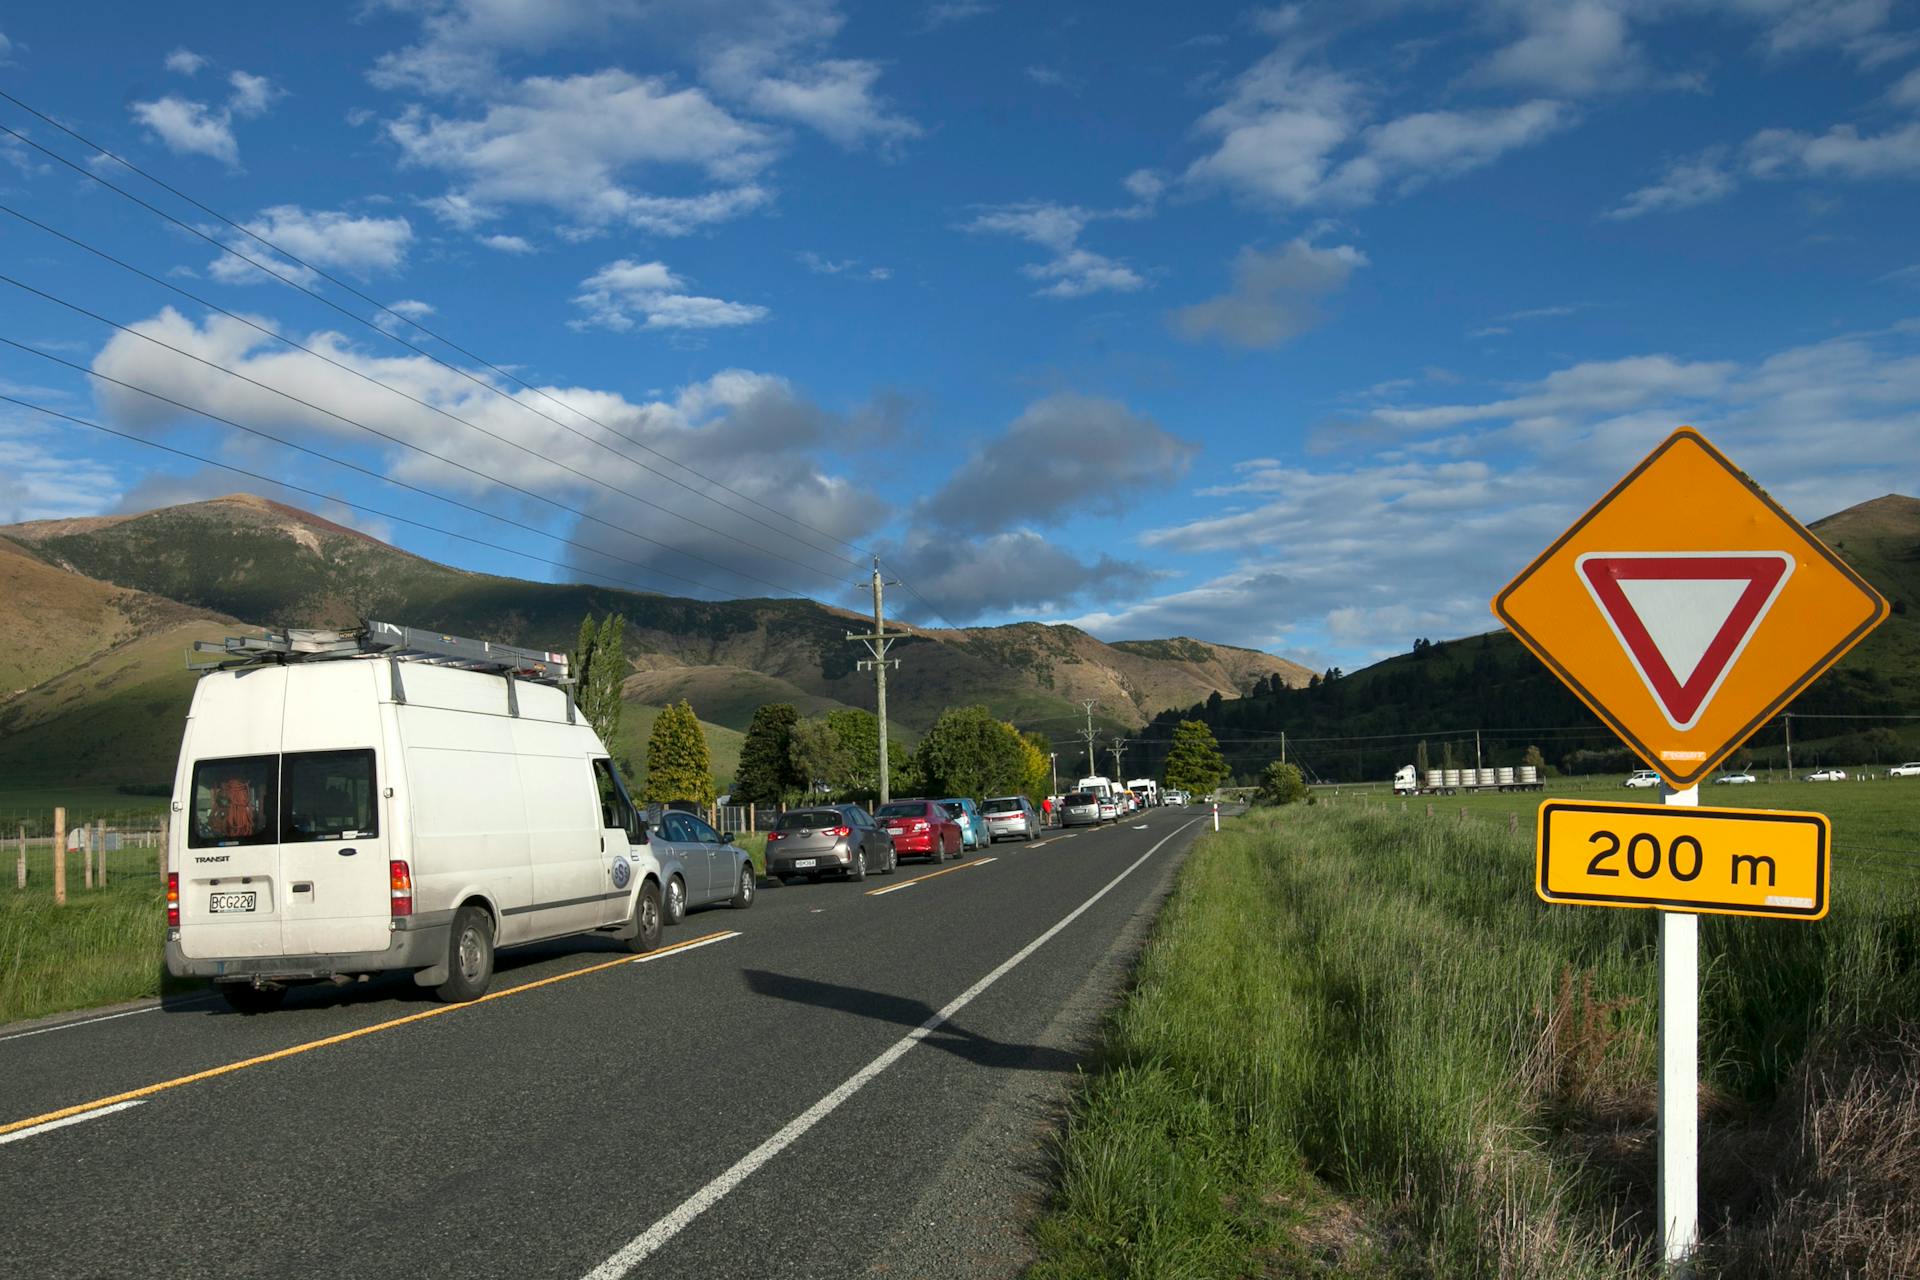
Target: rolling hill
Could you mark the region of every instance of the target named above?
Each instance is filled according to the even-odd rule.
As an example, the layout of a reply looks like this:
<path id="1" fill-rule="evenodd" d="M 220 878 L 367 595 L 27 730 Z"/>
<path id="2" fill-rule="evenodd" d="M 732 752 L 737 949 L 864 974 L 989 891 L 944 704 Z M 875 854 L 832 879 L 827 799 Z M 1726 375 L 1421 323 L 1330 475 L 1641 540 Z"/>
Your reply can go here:
<path id="1" fill-rule="evenodd" d="M 0 669 L 0 769 L 15 777 L 165 781 L 192 682 L 180 658 L 188 643 L 250 626 L 345 626 L 364 616 L 557 650 L 570 647 L 584 614 L 624 615 L 633 672 L 625 684 L 630 742 L 647 709 L 686 697 L 705 723 L 719 763 L 764 701 L 790 701 L 808 715 L 842 706 L 872 708 L 873 686 L 846 634 L 865 625 L 863 617 L 809 600 L 780 598 L 707 602 L 583 585 L 536 583 L 449 568 L 301 510 L 249 495 L 236 495 L 134 515 L 32 522 L 0 528 L 0 585 L 21 602 L 0 624 L 10 664 Z M 1311 672 L 1272 655 L 1184 638 L 1107 644 L 1074 627 L 1022 624 L 955 630 L 906 627 L 892 654 L 905 664 L 889 687 L 889 711 L 908 741 L 949 706 L 983 702 L 999 715 L 1065 740 L 1085 721 L 1081 698 L 1099 700 L 1096 725 L 1103 733 L 1137 729 L 1158 712 L 1212 696 L 1235 698 L 1272 677 L 1303 684 Z"/>

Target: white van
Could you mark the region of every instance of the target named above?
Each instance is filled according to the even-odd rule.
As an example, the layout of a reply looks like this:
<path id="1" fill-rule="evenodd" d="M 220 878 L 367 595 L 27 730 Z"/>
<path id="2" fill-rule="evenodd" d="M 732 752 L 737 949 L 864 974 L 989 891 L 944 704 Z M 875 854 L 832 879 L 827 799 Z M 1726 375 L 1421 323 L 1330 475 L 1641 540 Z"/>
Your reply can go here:
<path id="1" fill-rule="evenodd" d="M 496 948 L 590 932 L 606 932 L 640 952 L 659 944 L 663 877 L 646 829 L 605 749 L 565 691 L 566 657 L 370 622 L 354 632 L 296 631 L 194 646 L 230 656 L 200 678 L 185 728 L 169 820 L 167 967 L 176 976 L 209 976 L 237 1009 L 251 1012 L 276 1007 L 290 982 L 352 979 L 380 971 L 407 970 L 446 1001 L 472 1000 L 488 989 Z"/>

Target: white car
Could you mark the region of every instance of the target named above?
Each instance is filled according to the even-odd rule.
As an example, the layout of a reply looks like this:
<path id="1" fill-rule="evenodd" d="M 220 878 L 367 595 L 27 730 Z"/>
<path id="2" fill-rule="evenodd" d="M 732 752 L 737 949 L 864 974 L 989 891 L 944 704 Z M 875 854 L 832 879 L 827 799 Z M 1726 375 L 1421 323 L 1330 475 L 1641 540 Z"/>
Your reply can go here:
<path id="1" fill-rule="evenodd" d="M 1832 768 L 1815 771 L 1807 776 L 1806 781 L 1815 782 L 1843 781 L 1847 780 L 1847 775 L 1844 770 Z"/>
<path id="2" fill-rule="evenodd" d="M 1893 767 L 1888 770 L 1888 777 L 1913 777 L 1920 776 L 1920 761 L 1904 763 Z"/>
<path id="3" fill-rule="evenodd" d="M 1637 770 L 1625 780 L 1623 785 L 1628 788 L 1656 788 L 1660 786 L 1660 777 L 1654 770 Z"/>
<path id="4" fill-rule="evenodd" d="M 1713 781 L 1717 785 L 1727 785 L 1752 784 L 1757 782 L 1757 778 L 1750 773 L 1742 772 L 1729 772 L 1718 777 Z"/>

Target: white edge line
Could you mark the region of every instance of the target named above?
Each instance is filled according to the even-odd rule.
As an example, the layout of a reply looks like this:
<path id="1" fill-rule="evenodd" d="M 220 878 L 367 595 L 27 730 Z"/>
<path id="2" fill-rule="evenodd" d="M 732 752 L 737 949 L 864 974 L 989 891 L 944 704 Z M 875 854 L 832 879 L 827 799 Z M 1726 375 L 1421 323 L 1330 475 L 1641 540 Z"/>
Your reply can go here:
<path id="1" fill-rule="evenodd" d="M 765 1164 L 769 1162 L 926 1037 L 1094 905 L 1183 830 L 1199 821 L 1197 817 L 1176 828 L 1088 899 L 850 1077 L 587 1274 L 584 1280 L 620 1280 Z"/>
<path id="2" fill-rule="evenodd" d="M 0 1036 L 0 1043 L 54 1032 L 67 1030 L 121 1018 L 159 1011 L 161 1005 L 157 1003 L 148 1007 L 62 1023 L 56 1025 Z"/>
<path id="3" fill-rule="evenodd" d="M 635 957 L 627 963 L 645 963 L 673 956 L 742 936 L 741 931 L 730 931 L 725 933 Z"/>
<path id="4" fill-rule="evenodd" d="M 134 1099 L 99 1108 L 0 1136 L 0 1145 L 2 1145 L 134 1107 L 144 1105 L 145 1099 Z"/>

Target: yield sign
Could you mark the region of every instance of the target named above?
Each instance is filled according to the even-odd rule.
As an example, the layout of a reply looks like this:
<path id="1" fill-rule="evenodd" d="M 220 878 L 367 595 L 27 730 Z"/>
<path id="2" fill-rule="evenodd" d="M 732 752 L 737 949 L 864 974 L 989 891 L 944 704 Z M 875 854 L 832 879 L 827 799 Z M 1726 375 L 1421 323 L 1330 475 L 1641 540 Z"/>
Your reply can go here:
<path id="1" fill-rule="evenodd" d="M 1587 553 L 1576 558 L 1576 569 L 1672 729 L 1685 731 L 1697 722 L 1791 574 L 1795 562 L 1789 553 L 1770 551 L 1705 555 L 1681 553 Z"/>
<path id="2" fill-rule="evenodd" d="M 1697 782 L 1884 618 L 1889 606 L 1857 573 L 1775 503 L 1698 433 L 1684 427 L 1670 436 L 1493 600 L 1494 613 L 1574 692 L 1677 789 Z"/>

